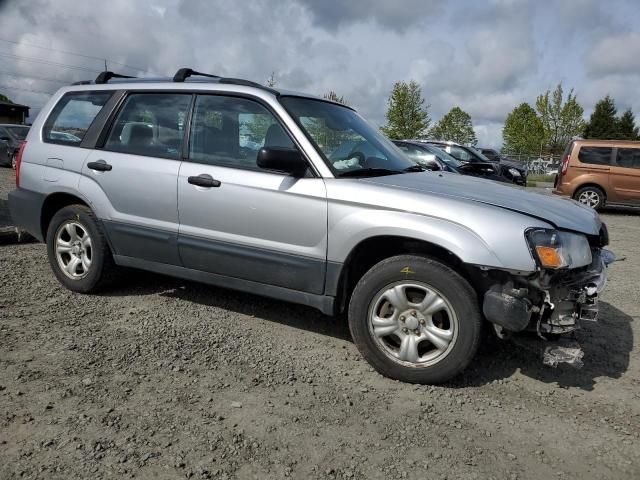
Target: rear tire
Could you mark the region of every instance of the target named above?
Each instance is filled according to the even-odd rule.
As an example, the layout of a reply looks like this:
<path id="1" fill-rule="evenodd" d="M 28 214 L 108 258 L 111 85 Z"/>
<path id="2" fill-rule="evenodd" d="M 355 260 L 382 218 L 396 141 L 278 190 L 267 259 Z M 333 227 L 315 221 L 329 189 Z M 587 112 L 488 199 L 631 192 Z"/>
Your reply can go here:
<path id="1" fill-rule="evenodd" d="M 17 154 L 15 153 L 11 156 L 10 165 L 13 170 L 16 170 L 17 162 Z"/>
<path id="2" fill-rule="evenodd" d="M 587 186 L 577 190 L 573 198 L 579 202 L 594 209 L 594 210 L 599 211 L 605 206 L 606 197 L 602 189 L 594 186 Z"/>
<path id="3" fill-rule="evenodd" d="M 59 210 L 53 217 L 48 227 L 46 240 L 49 263 L 57 279 L 67 288 L 75 292 L 86 293 L 97 291 L 107 283 L 111 278 L 115 268 L 111 252 L 100 224 L 91 209 L 83 205 L 70 205 Z"/>
<path id="4" fill-rule="evenodd" d="M 350 330 L 355 343 L 363 357 L 381 374 L 391 378 L 411 383 L 432 384 L 444 382 L 459 374 L 471 361 L 478 348 L 481 331 L 481 317 L 476 294 L 467 281 L 449 267 L 433 259 L 415 255 L 401 255 L 384 260 L 373 267 L 360 279 L 350 300 L 348 318 Z"/>

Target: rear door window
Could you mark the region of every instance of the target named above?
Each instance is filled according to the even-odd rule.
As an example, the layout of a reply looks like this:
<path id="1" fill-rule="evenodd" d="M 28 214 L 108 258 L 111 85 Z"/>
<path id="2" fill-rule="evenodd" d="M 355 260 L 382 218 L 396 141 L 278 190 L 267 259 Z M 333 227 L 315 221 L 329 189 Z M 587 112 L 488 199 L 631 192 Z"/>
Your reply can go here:
<path id="1" fill-rule="evenodd" d="M 176 159 L 181 157 L 186 118 L 191 103 L 192 95 L 175 93 L 133 93 L 128 96 L 111 129 L 104 148 L 113 151 L 137 155 Z"/>
<path id="2" fill-rule="evenodd" d="M 618 148 L 617 153 L 617 166 L 625 168 L 633 168 L 640 169 L 640 148 Z"/>
<path id="3" fill-rule="evenodd" d="M 79 146 L 90 126 L 102 108 L 112 95 L 114 91 L 83 91 L 81 92 L 70 92 L 64 95 L 55 107 L 45 123 L 43 130 L 43 140 L 48 143 L 55 143 L 74 146 Z"/>
<path id="4" fill-rule="evenodd" d="M 584 146 L 580 148 L 578 156 L 581 163 L 589 164 L 604 165 L 610 165 L 612 151 L 612 147 L 598 147 Z"/>

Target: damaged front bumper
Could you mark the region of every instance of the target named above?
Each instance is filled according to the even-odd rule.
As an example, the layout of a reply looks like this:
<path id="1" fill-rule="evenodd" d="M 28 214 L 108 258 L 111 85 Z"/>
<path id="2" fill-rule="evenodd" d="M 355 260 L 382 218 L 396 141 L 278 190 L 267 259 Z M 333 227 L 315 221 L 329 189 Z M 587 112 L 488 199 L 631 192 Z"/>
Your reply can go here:
<path id="1" fill-rule="evenodd" d="M 545 340 L 572 332 L 579 328 L 583 322 L 596 322 L 598 318 L 598 296 L 604 290 L 607 280 L 607 266 L 615 260 L 615 255 L 607 249 L 592 249 L 592 263 L 586 267 L 558 272 L 543 271 L 528 277 L 509 276 L 500 283 L 494 283 L 484 295 L 483 312 L 488 321 L 494 324 L 496 331 L 500 337 L 506 337 L 512 333 L 524 331 L 535 332 L 540 338 Z M 553 345 L 546 349 L 543 358 L 545 364 L 555 366 L 559 363 L 568 363 L 581 366 L 582 351 L 575 342 L 569 345 Z"/>

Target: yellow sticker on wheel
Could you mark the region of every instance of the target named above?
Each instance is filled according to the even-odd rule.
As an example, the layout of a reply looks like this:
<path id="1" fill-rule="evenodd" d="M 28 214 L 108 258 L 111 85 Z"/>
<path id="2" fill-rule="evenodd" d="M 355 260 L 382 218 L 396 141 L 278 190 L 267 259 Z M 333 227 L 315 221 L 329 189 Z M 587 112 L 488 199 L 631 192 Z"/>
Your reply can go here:
<path id="1" fill-rule="evenodd" d="M 399 272 L 406 274 L 414 274 L 415 272 L 411 270 L 408 266 L 406 266 Z"/>

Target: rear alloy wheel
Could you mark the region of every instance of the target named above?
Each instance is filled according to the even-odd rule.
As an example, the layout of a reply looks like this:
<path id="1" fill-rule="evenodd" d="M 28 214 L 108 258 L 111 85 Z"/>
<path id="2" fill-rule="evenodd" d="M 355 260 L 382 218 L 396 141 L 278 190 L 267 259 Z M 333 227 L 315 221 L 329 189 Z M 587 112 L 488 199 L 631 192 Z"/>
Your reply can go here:
<path id="1" fill-rule="evenodd" d="M 71 205 L 63 208 L 54 215 L 48 227 L 46 239 L 49 262 L 56 277 L 65 287 L 76 292 L 85 293 L 94 292 L 110 280 L 115 267 L 109 247 L 100 225 L 90 208 L 83 205 Z"/>
<path id="2" fill-rule="evenodd" d="M 15 152 L 11 157 L 11 166 L 13 170 L 16 170 L 17 162 L 17 155 Z"/>
<path id="3" fill-rule="evenodd" d="M 437 261 L 423 256 L 403 255 L 385 260 L 376 265 L 364 275 L 354 290 L 349 306 L 349 326 L 356 345 L 362 354 L 377 371 L 391 378 L 414 383 L 440 383 L 448 380 L 462 371 L 475 355 L 479 342 L 481 326 L 481 317 L 475 293 L 469 284 L 453 270 Z"/>
<path id="4" fill-rule="evenodd" d="M 578 190 L 574 196 L 574 199 L 583 204 L 592 208 L 596 210 L 600 210 L 604 206 L 605 200 L 604 192 L 600 189 L 592 186 L 587 186 L 589 187 L 584 187 Z"/>
<path id="5" fill-rule="evenodd" d="M 58 227 L 55 237 L 55 246 L 56 258 L 59 267 L 63 274 L 73 280 L 77 280 L 85 277 L 90 271 L 92 260 L 92 240 L 85 227 L 77 221 L 66 221 Z"/>

